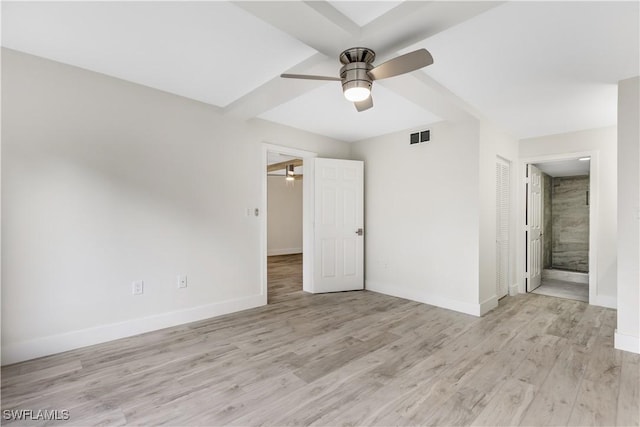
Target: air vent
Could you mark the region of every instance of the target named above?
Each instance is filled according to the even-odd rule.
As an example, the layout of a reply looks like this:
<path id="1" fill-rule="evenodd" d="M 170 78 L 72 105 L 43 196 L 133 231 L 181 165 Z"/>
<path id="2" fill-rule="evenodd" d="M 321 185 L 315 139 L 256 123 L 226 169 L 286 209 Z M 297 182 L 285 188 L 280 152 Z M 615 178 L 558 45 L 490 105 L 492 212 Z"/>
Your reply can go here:
<path id="1" fill-rule="evenodd" d="M 429 142 L 430 140 L 430 130 L 425 130 L 423 131 L 422 131 L 410 134 L 410 144 L 416 144 L 424 142 Z"/>

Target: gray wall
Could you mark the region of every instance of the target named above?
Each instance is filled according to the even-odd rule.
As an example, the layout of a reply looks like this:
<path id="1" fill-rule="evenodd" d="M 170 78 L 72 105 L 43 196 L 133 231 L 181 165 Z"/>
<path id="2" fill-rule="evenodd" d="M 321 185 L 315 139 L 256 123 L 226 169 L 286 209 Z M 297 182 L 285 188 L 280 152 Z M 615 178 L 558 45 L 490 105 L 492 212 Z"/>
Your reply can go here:
<path id="1" fill-rule="evenodd" d="M 554 177 L 552 183 L 552 201 L 551 205 L 552 227 L 552 267 L 562 269 L 584 272 L 588 272 L 589 268 L 588 262 L 589 242 L 589 209 L 586 199 L 587 192 L 589 188 L 589 176 L 578 176 L 576 177 Z"/>
<path id="2" fill-rule="evenodd" d="M 262 290 L 261 217 L 246 216 L 247 210 L 262 206 L 263 140 L 316 153 L 321 157 L 348 158 L 351 147 L 346 143 L 256 119 L 248 123 L 224 115 L 215 107 L 111 77 L 2 48 L 2 278 L 2 363 L 9 363 L 265 304 L 267 295 Z M 144 280 L 144 295 L 132 295 L 132 281 Z M 179 289 L 175 279 L 178 274 L 188 275 L 188 288 Z"/>
<path id="3" fill-rule="evenodd" d="M 286 182 L 284 176 L 267 176 L 267 252 L 268 256 L 301 253 L 303 249 L 303 181 L 299 180 L 292 182 Z"/>

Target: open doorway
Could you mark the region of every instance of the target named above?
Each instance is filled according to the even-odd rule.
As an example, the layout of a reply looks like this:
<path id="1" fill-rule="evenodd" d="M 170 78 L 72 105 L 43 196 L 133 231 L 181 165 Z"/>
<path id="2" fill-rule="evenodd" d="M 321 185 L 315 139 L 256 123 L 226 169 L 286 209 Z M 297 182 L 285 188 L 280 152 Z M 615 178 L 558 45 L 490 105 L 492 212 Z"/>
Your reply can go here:
<path id="1" fill-rule="evenodd" d="M 264 220 L 260 221 L 261 235 L 261 294 L 265 304 L 269 302 L 269 293 L 268 266 L 269 262 L 268 249 L 269 234 L 267 230 L 270 216 L 268 206 L 268 174 L 277 168 L 284 171 L 279 178 L 281 183 L 286 181 L 285 177 L 286 171 L 292 169 L 287 165 L 297 160 L 303 160 L 298 169 L 293 164 L 294 188 L 300 181 L 302 193 L 302 291 L 312 293 L 339 292 L 364 289 L 364 163 L 360 161 L 325 158 L 318 158 L 316 153 L 271 144 L 263 143 L 262 196 L 261 209 L 256 210 L 256 216 L 262 211 Z M 283 161 L 277 161 L 276 155 L 285 156 Z M 303 178 L 294 179 L 297 173 Z M 298 248 L 294 244 L 287 249 Z M 276 163 L 285 163 L 282 168 Z"/>
<path id="2" fill-rule="evenodd" d="M 286 298 L 292 294 L 303 291 L 303 181 L 304 177 L 303 159 L 298 157 L 277 152 L 269 151 L 267 155 L 266 181 L 267 185 L 267 302 L 272 303 Z"/>
<path id="3" fill-rule="evenodd" d="M 590 261 L 591 223 L 590 191 L 591 187 L 590 166 L 590 156 L 527 164 L 527 249 L 527 292 L 531 292 L 551 296 L 589 302 L 590 288 Z"/>

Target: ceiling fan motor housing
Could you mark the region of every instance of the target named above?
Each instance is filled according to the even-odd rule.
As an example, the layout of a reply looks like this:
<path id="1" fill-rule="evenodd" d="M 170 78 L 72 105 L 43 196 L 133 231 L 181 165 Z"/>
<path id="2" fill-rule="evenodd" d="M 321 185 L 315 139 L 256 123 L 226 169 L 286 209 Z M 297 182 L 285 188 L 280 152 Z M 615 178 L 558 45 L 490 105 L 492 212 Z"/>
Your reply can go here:
<path id="1" fill-rule="evenodd" d="M 362 87 L 371 90 L 372 80 L 368 73 L 373 67 L 372 63 L 358 62 L 343 65 L 340 71 L 340 76 L 342 80 L 343 92 L 351 88 Z"/>
<path id="2" fill-rule="evenodd" d="M 375 52 L 371 49 L 360 47 L 346 49 L 340 55 L 340 60 L 343 66 L 340 70 L 340 76 L 342 80 L 343 92 L 345 92 L 349 89 L 354 88 L 365 88 L 371 91 L 372 80 L 368 73 L 373 67 L 372 63 L 375 59 Z"/>
<path id="3" fill-rule="evenodd" d="M 358 62 L 372 63 L 375 59 L 375 52 L 369 48 L 359 47 L 353 47 L 355 48 L 350 48 L 342 52 L 339 57 L 341 63 L 346 65 L 346 64 Z"/>

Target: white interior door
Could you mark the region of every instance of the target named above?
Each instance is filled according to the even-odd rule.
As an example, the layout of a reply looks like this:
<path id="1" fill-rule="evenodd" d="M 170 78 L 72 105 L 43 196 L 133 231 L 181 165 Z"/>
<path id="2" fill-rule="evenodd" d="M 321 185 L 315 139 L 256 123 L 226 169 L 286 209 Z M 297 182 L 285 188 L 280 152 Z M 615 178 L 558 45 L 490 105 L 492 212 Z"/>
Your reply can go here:
<path id="1" fill-rule="evenodd" d="M 533 165 L 528 165 L 528 197 L 527 220 L 528 241 L 527 258 L 528 270 L 527 292 L 531 292 L 539 286 L 541 282 L 542 261 L 542 181 L 541 171 Z"/>
<path id="2" fill-rule="evenodd" d="M 316 158 L 314 164 L 314 244 L 313 289 L 314 293 L 360 290 L 364 288 L 364 228 L 363 202 L 364 192 L 363 161 L 358 161 Z"/>
<path id="3" fill-rule="evenodd" d="M 510 164 L 503 159 L 498 158 L 496 164 L 496 289 L 497 297 L 501 298 L 507 295 L 508 291 L 509 273 L 509 227 L 510 205 Z"/>

